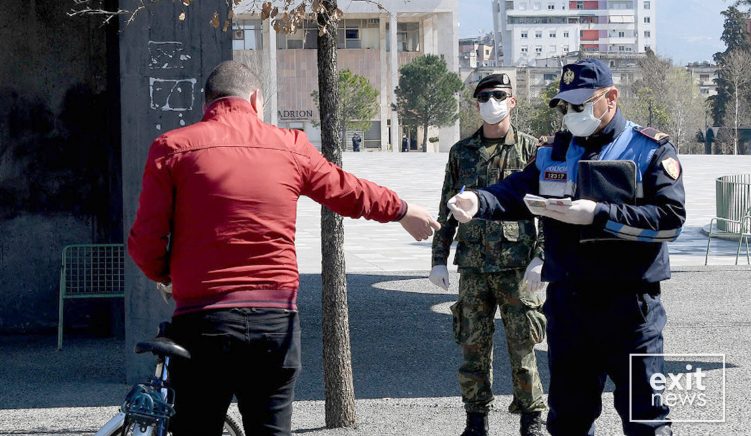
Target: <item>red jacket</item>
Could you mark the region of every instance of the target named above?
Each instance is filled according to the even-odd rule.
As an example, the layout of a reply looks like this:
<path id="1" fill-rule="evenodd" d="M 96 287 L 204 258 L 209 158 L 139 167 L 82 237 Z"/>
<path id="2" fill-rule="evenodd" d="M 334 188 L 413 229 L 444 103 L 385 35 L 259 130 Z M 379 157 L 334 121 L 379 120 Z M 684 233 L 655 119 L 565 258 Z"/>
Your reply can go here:
<path id="1" fill-rule="evenodd" d="M 250 102 L 239 98 L 226 98 L 214 102 L 207 110 L 201 122 L 169 132 L 157 138 L 151 146 L 146 163 L 138 211 L 128 239 L 128 252 L 149 279 L 162 282 L 172 281 L 177 314 L 227 307 L 252 307 L 296 309 L 296 300 L 299 283 L 295 247 L 297 199 L 303 194 L 342 215 L 354 218 L 363 217 L 381 222 L 398 221 L 406 212 L 406 205 L 393 191 L 356 177 L 327 161 L 309 142 L 305 134 L 299 131 L 283 129 L 261 122 Z"/>

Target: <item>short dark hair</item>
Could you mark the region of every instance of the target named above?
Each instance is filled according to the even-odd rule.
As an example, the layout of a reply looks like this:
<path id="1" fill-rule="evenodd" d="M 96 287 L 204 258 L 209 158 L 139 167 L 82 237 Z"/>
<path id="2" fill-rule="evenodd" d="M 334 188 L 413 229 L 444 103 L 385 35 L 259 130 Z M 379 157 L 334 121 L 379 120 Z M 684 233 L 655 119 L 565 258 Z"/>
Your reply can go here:
<path id="1" fill-rule="evenodd" d="M 244 64 L 240 62 L 230 60 L 221 63 L 215 67 L 208 77 L 204 89 L 205 101 L 208 103 L 219 98 L 233 96 L 237 96 L 247 99 L 253 90 L 257 88 L 257 80 L 250 69 Z"/>

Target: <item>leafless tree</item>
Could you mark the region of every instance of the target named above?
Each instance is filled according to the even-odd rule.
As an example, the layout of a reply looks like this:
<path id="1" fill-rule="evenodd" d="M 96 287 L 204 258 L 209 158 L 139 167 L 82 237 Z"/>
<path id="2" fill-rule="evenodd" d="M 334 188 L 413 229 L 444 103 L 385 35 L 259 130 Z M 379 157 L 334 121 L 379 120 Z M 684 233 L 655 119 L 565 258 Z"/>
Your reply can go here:
<path id="1" fill-rule="evenodd" d="M 738 154 L 739 122 L 743 116 L 743 95 L 746 91 L 747 86 L 751 84 L 751 52 L 741 49 L 736 49 L 728 54 L 720 66 L 719 74 L 731 85 L 733 96 L 733 105 L 728 115 L 732 117 L 734 129 L 733 144 L 733 154 Z"/>

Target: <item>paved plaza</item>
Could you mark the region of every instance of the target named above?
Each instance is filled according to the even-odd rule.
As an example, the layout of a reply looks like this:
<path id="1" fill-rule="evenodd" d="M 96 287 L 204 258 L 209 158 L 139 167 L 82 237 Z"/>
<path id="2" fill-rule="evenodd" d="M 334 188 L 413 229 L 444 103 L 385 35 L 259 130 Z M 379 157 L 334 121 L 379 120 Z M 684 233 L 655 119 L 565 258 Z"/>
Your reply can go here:
<path id="1" fill-rule="evenodd" d="M 394 435 L 429 436 L 458 435 L 463 427 L 464 415 L 455 375 L 460 353 L 452 338 L 448 306 L 456 299 L 458 276 L 454 271 L 448 293 L 432 286 L 426 278 L 430 265 L 430 242 L 415 242 L 395 223 L 386 224 L 346 219 L 345 238 L 354 380 L 357 400 L 358 427 L 351 429 L 325 430 L 321 354 L 320 241 L 319 206 L 306 198 L 300 203 L 298 222 L 298 252 L 301 275 L 300 305 L 303 334 L 303 372 L 299 381 L 293 421 L 294 434 L 318 435 Z M 688 204 L 688 218 L 683 235 L 670 247 L 674 278 L 665 283 L 663 297 L 669 319 L 665 332 L 665 352 L 679 354 L 726 354 L 726 403 L 710 405 L 718 415 L 724 408 L 726 422 L 717 424 L 675 424 L 675 435 L 751 435 L 748 387 L 751 383 L 751 319 L 751 266 L 733 266 L 737 242 L 713 240 L 709 268 L 703 268 L 706 238 L 700 231 L 714 214 L 714 180 L 717 176 L 751 172 L 751 156 L 682 156 Z M 55 336 L 0 336 L 0 435 L 90 435 L 116 411 L 129 387 L 123 383 L 125 358 L 122 340 L 71 334 L 63 351 L 55 352 Z M 402 196 L 436 212 L 447 154 L 346 153 L 343 166 L 358 175 L 395 189 Z M 494 375 L 498 410 L 491 414 L 491 435 L 518 435 L 518 418 L 504 412 L 511 400 L 509 366 L 501 323 L 497 324 Z M 619 419 L 613 408 L 613 386 L 608 384 L 603 399 L 603 413 L 597 423 L 597 435 L 621 435 Z M 546 343 L 535 349 L 544 385 L 549 385 Z M 679 364 L 678 358 L 667 358 L 670 368 Z M 719 374 L 720 366 L 710 366 L 712 374 Z"/>

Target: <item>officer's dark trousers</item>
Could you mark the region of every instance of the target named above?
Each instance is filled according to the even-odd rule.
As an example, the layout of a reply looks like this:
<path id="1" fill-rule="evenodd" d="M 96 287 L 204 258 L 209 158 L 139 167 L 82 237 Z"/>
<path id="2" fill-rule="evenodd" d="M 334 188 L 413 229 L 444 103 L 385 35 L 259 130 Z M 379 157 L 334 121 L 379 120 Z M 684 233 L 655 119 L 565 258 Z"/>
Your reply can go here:
<path id="1" fill-rule="evenodd" d="M 209 436 L 222 434 L 222 423 L 234 394 L 237 398 L 245 432 L 249 435 L 289 435 L 291 431 L 291 418 L 295 379 L 300 369 L 300 331 L 297 313 L 285 310 L 241 308 L 174 316 L 170 336 L 179 344 L 184 346 L 193 356 L 190 360 L 174 359 L 171 365 L 171 378 L 175 393 L 175 414 L 170 428 L 174 436 L 193 435 Z"/>
<path id="2" fill-rule="evenodd" d="M 601 396 L 608 375 L 615 385 L 614 397 L 615 407 L 622 420 L 624 434 L 629 435 L 651 435 L 665 423 L 636 423 L 632 420 L 661 420 L 667 418 L 668 410 L 666 406 L 652 406 L 652 388 L 649 382 L 650 376 L 657 372 L 663 373 L 663 357 L 632 357 L 631 387 L 629 381 L 629 353 L 663 353 L 662 330 L 666 322 L 666 315 L 657 290 L 650 292 L 627 291 L 602 288 L 585 290 L 569 283 L 552 283 L 548 286 L 544 312 L 547 318 L 548 356 L 550 373 L 548 430 L 552 436 L 569 436 L 594 435 L 594 422 L 602 410 Z"/>

